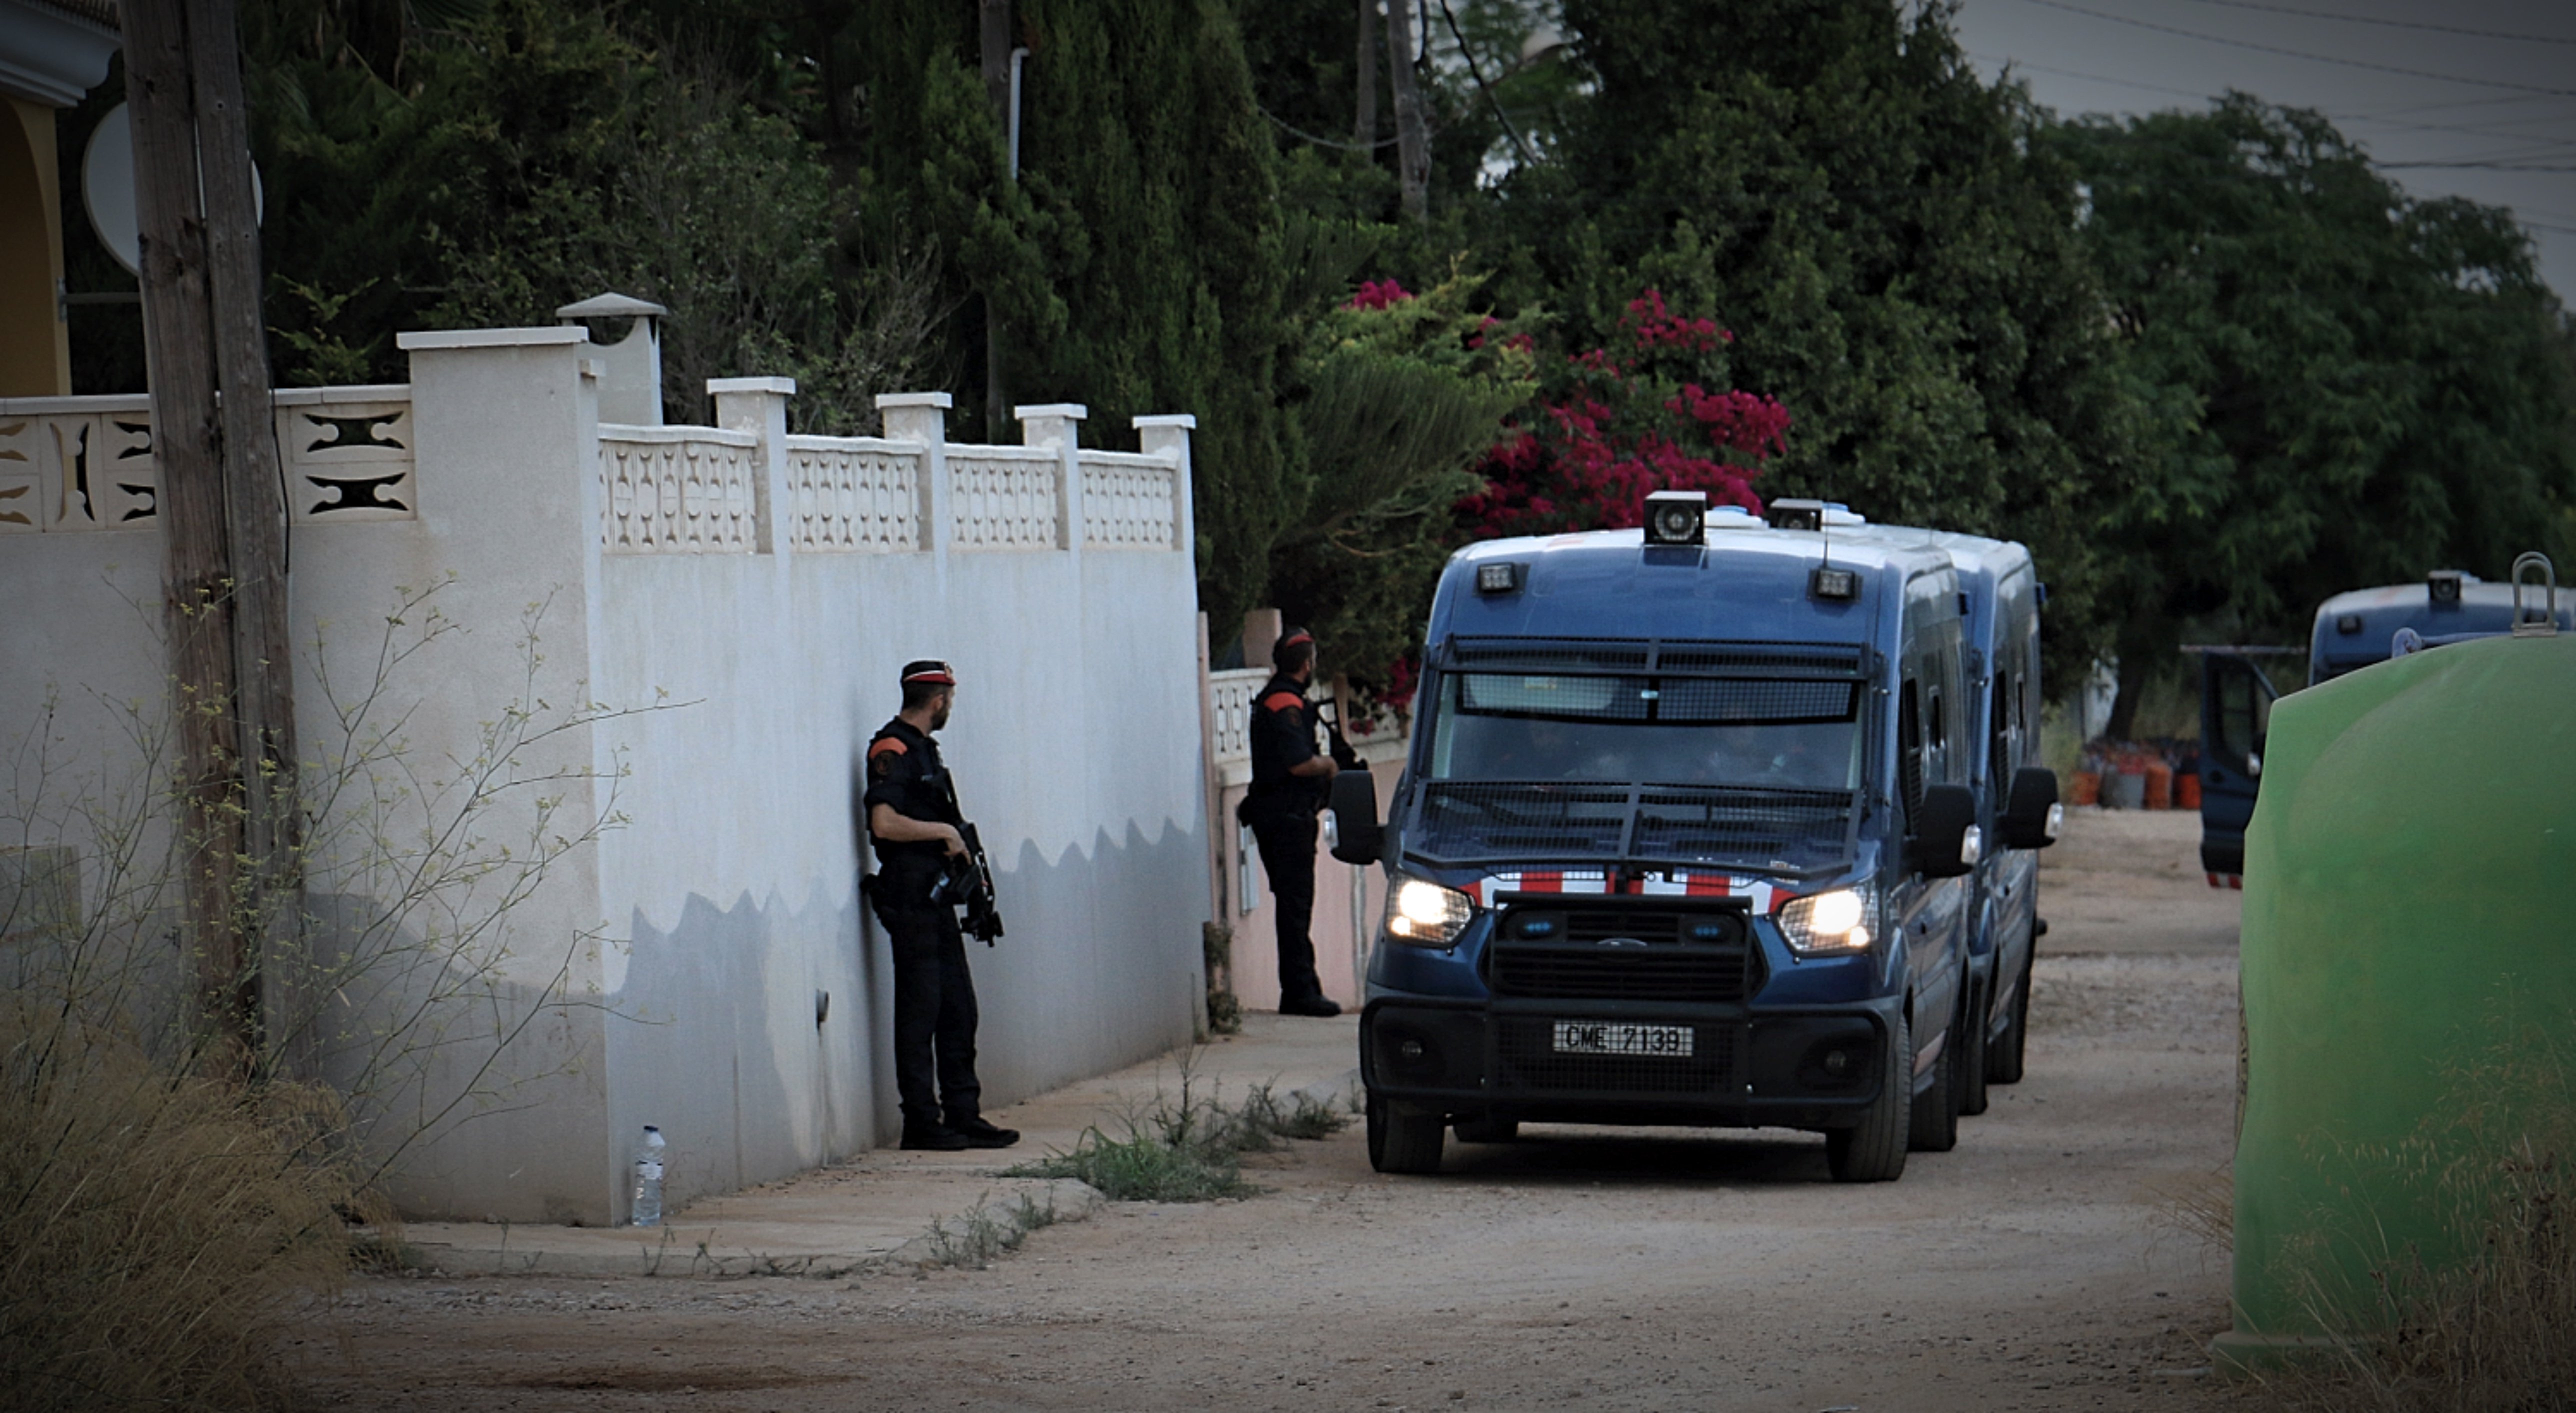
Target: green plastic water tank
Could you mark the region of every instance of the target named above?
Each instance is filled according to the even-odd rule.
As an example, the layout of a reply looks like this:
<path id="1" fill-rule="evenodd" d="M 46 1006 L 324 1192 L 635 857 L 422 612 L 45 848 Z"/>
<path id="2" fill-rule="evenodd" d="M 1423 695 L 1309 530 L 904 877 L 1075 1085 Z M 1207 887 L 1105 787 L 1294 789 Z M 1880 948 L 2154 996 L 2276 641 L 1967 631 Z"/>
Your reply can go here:
<path id="1" fill-rule="evenodd" d="M 2443 1149 L 2469 1142 L 2451 1119 L 2462 1079 L 2525 1033 L 2576 1041 L 2576 636 L 2471 641 L 2413 654 L 2283 698 L 2271 714 L 2259 801 L 2247 834 L 2241 970 L 2247 1053 L 2235 1176 L 2235 1329 L 2215 1343 L 2222 1366 L 2261 1367 L 2369 1320 L 2372 1271 L 2417 1260 L 2436 1271 L 2462 1258 L 2435 1179 Z M 2520 1094 L 2484 1096 L 2512 1124 Z"/>

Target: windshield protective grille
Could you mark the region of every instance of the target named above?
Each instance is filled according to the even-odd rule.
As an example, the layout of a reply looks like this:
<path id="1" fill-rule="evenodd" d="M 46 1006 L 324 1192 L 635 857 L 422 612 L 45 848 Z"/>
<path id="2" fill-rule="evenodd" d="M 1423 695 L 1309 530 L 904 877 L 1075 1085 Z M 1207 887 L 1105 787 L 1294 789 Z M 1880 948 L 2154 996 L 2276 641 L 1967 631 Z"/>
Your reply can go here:
<path id="1" fill-rule="evenodd" d="M 1630 811 L 1630 790 L 1621 786 L 1570 786 L 1559 783 L 1478 781 L 1437 783 L 1425 786 L 1416 851 L 1437 858 L 1605 858 L 1619 855 Z"/>
<path id="2" fill-rule="evenodd" d="M 1417 824 L 1407 840 L 1408 852 L 1441 862 L 1602 859 L 1676 865 L 1736 863 L 1801 870 L 1831 866 L 1846 857 L 1854 824 L 1854 794 L 1847 791 L 1671 786 L 1567 786 L 1556 782 L 1432 782 L 1423 786 Z"/>
<path id="3" fill-rule="evenodd" d="M 1448 659 L 1455 666 L 1485 671 L 1640 672 L 1648 667 L 1653 645 L 1644 640 L 1560 640 L 1509 638 L 1457 638 L 1449 644 Z"/>
<path id="4" fill-rule="evenodd" d="M 1631 856 L 1669 861 L 1779 861 L 1804 869 L 1841 858 L 1852 823 L 1852 796 L 1849 792 L 1736 788 L 1716 789 L 1648 788 L 1641 792 Z"/>
<path id="5" fill-rule="evenodd" d="M 1865 675 L 1863 649 L 1854 645 L 1714 642 L 1702 640 L 1571 639 L 1460 637 L 1449 640 L 1438 655 L 1438 665 L 1449 670 L 1632 674 L 1645 673 L 1708 676 L 1824 677 L 1856 679 Z"/>

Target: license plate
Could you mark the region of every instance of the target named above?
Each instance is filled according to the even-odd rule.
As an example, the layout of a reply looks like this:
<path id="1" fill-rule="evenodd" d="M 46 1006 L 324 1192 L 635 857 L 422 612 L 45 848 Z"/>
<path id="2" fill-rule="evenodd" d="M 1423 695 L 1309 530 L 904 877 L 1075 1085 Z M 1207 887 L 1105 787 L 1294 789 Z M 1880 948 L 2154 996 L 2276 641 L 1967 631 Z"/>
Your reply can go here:
<path id="1" fill-rule="evenodd" d="M 1694 1054 L 1694 1030 L 1686 1026 L 1660 1026 L 1622 1023 L 1561 1021 L 1554 1024 L 1553 1050 L 1563 1054 L 1624 1055 L 1687 1058 Z"/>

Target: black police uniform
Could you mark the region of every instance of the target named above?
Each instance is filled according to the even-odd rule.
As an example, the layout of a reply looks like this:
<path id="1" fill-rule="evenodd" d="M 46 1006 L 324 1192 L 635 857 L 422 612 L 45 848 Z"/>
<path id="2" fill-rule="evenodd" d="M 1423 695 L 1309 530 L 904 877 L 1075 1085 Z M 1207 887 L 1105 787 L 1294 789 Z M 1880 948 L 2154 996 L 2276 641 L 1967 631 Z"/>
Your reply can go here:
<path id="1" fill-rule="evenodd" d="M 1317 815 L 1329 788 L 1327 776 L 1294 776 L 1292 768 L 1316 757 L 1314 714 L 1301 683 L 1282 673 L 1273 676 L 1256 697 L 1248 730 L 1254 776 L 1238 816 L 1252 828 L 1275 901 L 1281 1007 L 1284 1011 L 1316 1006 L 1323 998 L 1310 935 L 1318 832 Z"/>
<path id="2" fill-rule="evenodd" d="M 889 841 L 870 833 L 880 868 L 871 889 L 877 914 L 889 937 L 894 976 L 894 1053 L 898 1095 L 907 1133 L 977 1126 L 981 1087 L 974 1068 L 978 1008 L 955 907 L 934 902 L 930 895 L 943 870 L 946 851 L 943 841 Z M 870 815 L 880 803 L 913 820 L 963 826 L 952 783 L 932 738 L 899 718 L 888 723 L 868 743 L 865 806 Z"/>

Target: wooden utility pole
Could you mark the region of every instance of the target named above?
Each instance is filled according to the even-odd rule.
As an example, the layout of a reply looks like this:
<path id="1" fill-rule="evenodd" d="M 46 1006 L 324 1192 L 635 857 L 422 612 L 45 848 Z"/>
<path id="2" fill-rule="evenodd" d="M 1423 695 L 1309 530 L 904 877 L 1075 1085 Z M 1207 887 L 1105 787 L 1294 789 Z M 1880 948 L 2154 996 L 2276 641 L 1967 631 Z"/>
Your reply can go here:
<path id="1" fill-rule="evenodd" d="M 1376 69 L 1378 45 L 1377 34 L 1377 8 L 1382 0 L 1358 0 L 1357 50 L 1355 68 L 1356 98 L 1354 143 L 1373 153 L 1376 140 L 1377 113 Z"/>
<path id="2" fill-rule="evenodd" d="M 295 749 L 286 596 L 286 509 L 275 435 L 260 297 L 261 268 L 233 0 L 125 0 L 122 9 L 132 121 L 154 442 L 181 806 L 180 847 L 186 940 L 196 964 L 209 1062 L 234 1077 L 251 1077 L 262 1053 L 262 962 L 271 942 L 300 916 Z"/>
<path id="3" fill-rule="evenodd" d="M 1386 46 L 1397 129 L 1401 205 L 1404 215 L 1418 222 L 1426 217 L 1430 162 L 1427 128 L 1415 77 L 1413 52 L 1419 32 L 1415 21 L 1414 0 L 1389 0 L 1389 32 Z"/>

